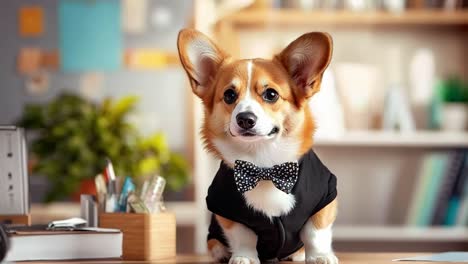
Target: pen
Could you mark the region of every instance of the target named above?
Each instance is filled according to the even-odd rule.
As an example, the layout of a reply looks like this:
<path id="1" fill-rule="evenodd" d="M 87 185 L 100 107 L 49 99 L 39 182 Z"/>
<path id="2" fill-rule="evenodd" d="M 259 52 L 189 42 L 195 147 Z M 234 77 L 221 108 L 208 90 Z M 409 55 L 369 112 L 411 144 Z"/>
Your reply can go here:
<path id="1" fill-rule="evenodd" d="M 98 174 L 95 178 L 95 184 L 97 195 L 97 199 L 99 206 L 99 210 L 101 211 L 105 211 L 105 207 L 107 190 L 106 182 L 104 177 L 102 174 Z"/>
<path id="2" fill-rule="evenodd" d="M 117 194 L 116 181 L 116 177 L 111 160 L 108 157 L 106 160 L 107 162 L 106 167 L 104 173 L 105 174 L 108 181 L 107 192 L 105 208 L 105 212 L 114 212 L 118 209 L 117 206 Z"/>
<path id="3" fill-rule="evenodd" d="M 115 188 L 115 181 L 111 181 L 108 185 L 108 192 L 106 198 L 105 208 L 105 212 L 111 213 L 116 211 L 117 200 Z"/>
<path id="4" fill-rule="evenodd" d="M 118 211 L 122 212 L 126 212 L 127 210 L 127 200 L 129 196 L 129 194 L 135 192 L 135 185 L 130 177 L 127 176 L 123 184 L 118 203 Z"/>
<path id="5" fill-rule="evenodd" d="M 115 182 L 116 178 L 113 166 L 111 160 L 108 158 L 106 158 L 106 165 L 104 173 L 106 177 L 109 182 L 113 180 L 114 180 Z"/>

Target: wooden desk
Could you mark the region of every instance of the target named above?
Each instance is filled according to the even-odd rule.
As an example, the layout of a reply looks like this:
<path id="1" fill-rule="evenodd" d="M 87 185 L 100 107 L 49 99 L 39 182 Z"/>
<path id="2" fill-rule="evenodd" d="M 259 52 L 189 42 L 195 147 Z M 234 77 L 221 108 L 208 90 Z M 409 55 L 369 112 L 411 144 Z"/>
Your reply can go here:
<path id="1" fill-rule="evenodd" d="M 340 264 L 388 264 L 407 263 L 412 264 L 421 263 L 434 264 L 434 262 L 392 262 L 392 259 L 415 256 L 423 255 L 429 253 L 337 253 L 338 257 L 340 261 Z M 165 263 L 169 264 L 173 263 L 177 264 L 178 263 L 188 264 L 191 263 L 196 264 L 213 263 L 210 257 L 206 256 L 197 256 L 193 255 L 187 256 L 179 256 L 173 259 L 166 259 L 153 262 L 148 262 L 130 261 L 126 262 L 122 261 L 79 261 L 79 263 L 113 264 L 122 263 L 148 263 L 161 264 Z M 53 261 L 55 262 L 29 262 L 27 263 L 42 264 L 50 263 L 54 264 L 77 263 L 72 261 L 64 262 Z M 283 263 L 305 263 L 303 262 L 280 262 Z"/>
<path id="2" fill-rule="evenodd" d="M 412 254 L 404 253 L 400 254 L 396 253 L 338 253 L 337 255 L 341 264 L 398 264 L 398 262 L 392 262 L 391 259 L 421 255 L 420 253 Z M 180 256 L 174 263 L 210 263 L 210 258 L 206 257 L 202 257 L 186 256 Z M 306 263 L 304 262 L 280 262 L 281 264 L 286 263 Z M 417 263 L 415 262 L 411 263 L 408 264 Z M 419 263 L 424 263 L 422 262 L 416 262 Z"/>

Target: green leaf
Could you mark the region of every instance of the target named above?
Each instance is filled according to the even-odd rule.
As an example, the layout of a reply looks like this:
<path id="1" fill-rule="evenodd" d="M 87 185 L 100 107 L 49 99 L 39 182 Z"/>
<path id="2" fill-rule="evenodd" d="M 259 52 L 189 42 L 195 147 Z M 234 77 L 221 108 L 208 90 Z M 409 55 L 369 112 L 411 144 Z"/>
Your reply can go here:
<path id="1" fill-rule="evenodd" d="M 183 157 L 175 154 L 170 151 L 165 134 L 158 132 L 147 138 L 142 137 L 136 128 L 126 121 L 128 115 L 134 108 L 137 102 L 137 96 L 128 96 L 114 102 L 111 98 L 104 99 L 100 104 L 95 104 L 77 95 L 65 93 L 42 105 L 27 105 L 18 123 L 22 125 L 29 131 L 34 131 L 29 150 L 38 160 L 38 164 L 34 168 L 34 173 L 44 175 L 49 179 L 51 186 L 46 198 L 47 202 L 65 198 L 77 190 L 83 180 L 92 178 L 103 171 L 106 157 L 110 158 L 113 163 L 117 175 L 135 177 L 157 173 L 163 174 L 168 182 L 168 189 L 180 189 L 188 180 L 188 167 Z"/>
<path id="2" fill-rule="evenodd" d="M 120 120 L 127 114 L 133 110 L 138 100 L 139 100 L 137 96 L 126 96 L 117 101 L 114 105 L 111 106 L 109 110 L 110 110 L 109 114 L 111 115 L 114 120 Z"/>
<path id="3" fill-rule="evenodd" d="M 20 120 L 17 121 L 17 124 L 22 127 L 33 130 L 34 129 L 38 129 L 45 126 L 44 114 L 43 107 L 39 105 L 26 105 L 24 111 L 23 115 Z"/>
<path id="4" fill-rule="evenodd" d="M 468 103 L 468 83 L 464 83 L 460 78 L 452 76 L 438 84 L 439 89 L 441 90 L 443 101 L 451 103 Z"/>
<path id="5" fill-rule="evenodd" d="M 170 190 L 179 190 L 183 188 L 187 184 L 189 179 L 188 174 L 188 165 L 184 157 L 176 153 L 171 153 L 170 158 L 168 163 L 164 165 L 164 169 L 161 171 L 161 175 L 163 175 L 166 179 L 167 184 Z"/>
<path id="6" fill-rule="evenodd" d="M 157 157 L 151 156 L 143 158 L 139 163 L 139 167 L 138 170 L 141 175 L 149 175 L 154 174 L 158 172 L 160 168 L 160 161 Z"/>

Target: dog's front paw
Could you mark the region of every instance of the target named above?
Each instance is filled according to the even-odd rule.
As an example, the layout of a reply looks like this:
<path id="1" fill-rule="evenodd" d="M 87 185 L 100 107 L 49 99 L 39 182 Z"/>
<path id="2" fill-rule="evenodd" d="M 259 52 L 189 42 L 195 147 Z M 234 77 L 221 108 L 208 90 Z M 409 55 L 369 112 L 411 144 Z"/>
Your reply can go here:
<path id="1" fill-rule="evenodd" d="M 306 257 L 306 263 L 309 264 L 337 264 L 339 263 L 338 258 L 332 253 L 328 253 L 330 254 L 318 254 Z"/>
<path id="2" fill-rule="evenodd" d="M 229 261 L 229 264 L 260 264 L 260 259 L 259 261 L 258 257 L 254 257 L 238 256 L 232 256 Z"/>
<path id="3" fill-rule="evenodd" d="M 222 262 L 226 263 L 229 258 L 229 253 L 227 249 L 224 245 L 220 244 L 217 244 L 210 249 L 210 253 L 213 259 L 217 262 Z"/>

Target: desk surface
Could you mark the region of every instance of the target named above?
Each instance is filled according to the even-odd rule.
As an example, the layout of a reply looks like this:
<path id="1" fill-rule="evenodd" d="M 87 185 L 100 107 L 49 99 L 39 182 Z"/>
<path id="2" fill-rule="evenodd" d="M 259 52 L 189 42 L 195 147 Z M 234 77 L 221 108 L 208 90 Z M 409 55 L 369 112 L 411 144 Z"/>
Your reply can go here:
<path id="1" fill-rule="evenodd" d="M 434 262 L 392 262 L 392 259 L 416 256 L 428 254 L 429 253 L 337 253 L 339 259 L 341 264 L 360 264 L 364 263 L 369 264 L 385 264 L 408 263 L 412 264 L 421 263 L 427 263 L 434 264 Z M 173 259 L 167 259 L 156 261 L 151 262 L 127 261 L 79 261 L 79 263 L 113 264 L 116 263 L 153 263 L 157 264 L 162 263 L 181 263 L 186 264 L 191 263 L 196 264 L 213 263 L 210 257 L 204 256 L 186 255 L 184 256 L 178 256 Z M 27 262 L 30 263 L 38 264 L 53 263 L 51 264 L 78 263 L 76 262 L 61 262 L 55 261 L 53 262 Z M 283 263 L 302 263 L 300 262 L 280 262 Z"/>

